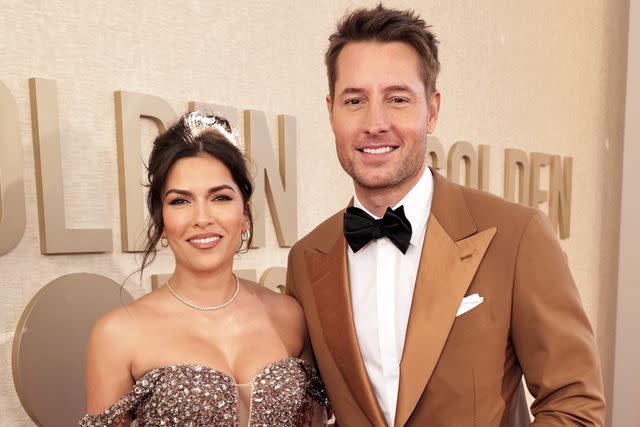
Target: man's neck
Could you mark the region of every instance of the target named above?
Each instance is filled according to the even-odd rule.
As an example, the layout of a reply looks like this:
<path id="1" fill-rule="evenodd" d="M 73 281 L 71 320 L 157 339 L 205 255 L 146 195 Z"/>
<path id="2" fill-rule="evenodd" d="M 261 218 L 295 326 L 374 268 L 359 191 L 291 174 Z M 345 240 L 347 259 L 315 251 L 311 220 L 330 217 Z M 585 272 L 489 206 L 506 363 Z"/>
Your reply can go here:
<path id="1" fill-rule="evenodd" d="M 396 185 L 382 188 L 368 188 L 360 186 L 354 183 L 355 193 L 359 201 L 367 211 L 378 217 L 382 217 L 388 207 L 392 207 L 399 203 L 415 186 L 422 176 L 426 168 L 425 164 L 416 175 Z"/>

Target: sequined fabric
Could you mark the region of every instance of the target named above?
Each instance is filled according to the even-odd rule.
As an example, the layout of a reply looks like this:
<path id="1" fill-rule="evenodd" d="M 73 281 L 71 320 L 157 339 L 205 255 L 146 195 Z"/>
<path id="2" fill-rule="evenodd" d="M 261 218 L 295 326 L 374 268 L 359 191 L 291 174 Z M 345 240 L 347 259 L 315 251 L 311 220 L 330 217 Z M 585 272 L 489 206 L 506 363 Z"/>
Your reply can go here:
<path id="1" fill-rule="evenodd" d="M 115 425 L 129 414 L 134 415 L 139 426 L 186 426 L 190 427 L 211 426 L 235 427 L 242 424 L 239 416 L 238 387 L 232 377 L 214 369 L 196 365 L 178 365 L 151 370 L 138 380 L 128 394 L 101 414 L 83 416 L 79 424 L 84 427 L 106 427 Z M 270 364 L 254 377 L 253 382 L 244 386 L 251 386 L 249 426 L 302 426 L 307 420 L 312 399 L 324 407 L 329 405 L 324 388 L 313 367 L 303 360 L 296 358 L 288 358 Z"/>
<path id="2" fill-rule="evenodd" d="M 322 406 L 329 406 L 323 387 L 319 396 L 318 393 L 319 379 L 314 369 L 303 361 L 296 359 L 288 359 L 280 363 L 276 363 L 267 368 L 254 379 L 251 406 L 250 426 L 301 426 L 306 421 L 305 417 L 308 413 L 309 397 L 315 397 Z"/>

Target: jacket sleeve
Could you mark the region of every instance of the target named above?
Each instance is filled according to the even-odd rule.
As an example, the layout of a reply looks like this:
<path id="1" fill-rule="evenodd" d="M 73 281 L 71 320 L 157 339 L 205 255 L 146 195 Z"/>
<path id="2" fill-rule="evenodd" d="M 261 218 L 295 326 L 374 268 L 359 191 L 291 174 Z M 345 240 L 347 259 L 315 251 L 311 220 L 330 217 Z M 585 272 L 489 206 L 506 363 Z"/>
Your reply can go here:
<path id="1" fill-rule="evenodd" d="M 300 303 L 301 303 L 297 294 L 295 284 L 293 266 L 294 262 L 293 259 L 296 255 L 294 254 L 297 252 L 295 246 L 290 250 L 288 257 L 288 262 L 286 275 L 285 292 L 287 295 L 291 296 L 296 299 Z"/>
<path id="2" fill-rule="evenodd" d="M 295 277 L 293 265 L 295 264 L 294 259 L 297 253 L 294 246 L 291 250 L 288 257 L 288 261 L 286 281 L 285 290 L 286 294 L 291 296 L 297 300 L 302 306 L 302 301 L 300 301 L 295 284 Z M 333 416 L 333 412 L 331 406 L 327 408 L 322 408 L 324 416 L 322 421 L 326 423 L 326 419 L 329 418 L 329 421 Z M 309 351 L 313 354 L 310 341 L 307 341 L 305 345 L 309 347 L 308 351 Z M 328 425 L 334 427 L 340 427 L 335 418 L 333 423 Z M 316 410 L 320 409 L 316 404 Z"/>
<path id="3" fill-rule="evenodd" d="M 535 426 L 604 426 L 605 407 L 600 363 L 592 328 L 584 310 L 564 254 L 545 214 L 538 212 L 532 216 L 522 235 L 516 260 L 512 315 L 512 341 L 529 390 L 535 400 L 531 407 Z"/>

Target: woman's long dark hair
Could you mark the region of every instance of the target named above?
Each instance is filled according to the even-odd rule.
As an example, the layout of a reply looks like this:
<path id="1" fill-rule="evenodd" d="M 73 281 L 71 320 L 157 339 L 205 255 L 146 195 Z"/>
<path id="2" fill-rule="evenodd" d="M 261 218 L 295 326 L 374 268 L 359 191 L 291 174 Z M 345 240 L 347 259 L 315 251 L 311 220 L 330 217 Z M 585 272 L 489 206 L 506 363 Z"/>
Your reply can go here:
<path id="1" fill-rule="evenodd" d="M 240 190 L 243 201 L 244 213 L 249 220 L 250 237 L 246 244 L 245 251 L 249 248 L 253 231 L 253 220 L 249 203 L 253 190 L 253 185 L 248 170 L 245 156 L 231 141 L 227 135 L 231 133 L 232 129 L 227 120 L 219 116 L 207 116 L 197 112 L 186 114 L 174 125 L 155 139 L 147 168 L 148 184 L 147 206 L 150 215 L 140 271 L 141 277 L 145 268 L 155 259 L 157 245 L 161 238 L 164 230 L 163 215 L 163 192 L 170 169 L 179 159 L 204 155 L 210 155 L 224 164 L 230 172 L 234 181 Z M 203 120 L 193 124 L 193 120 L 188 119 L 192 113 Z M 210 126 L 205 123 L 214 123 L 218 126 Z"/>

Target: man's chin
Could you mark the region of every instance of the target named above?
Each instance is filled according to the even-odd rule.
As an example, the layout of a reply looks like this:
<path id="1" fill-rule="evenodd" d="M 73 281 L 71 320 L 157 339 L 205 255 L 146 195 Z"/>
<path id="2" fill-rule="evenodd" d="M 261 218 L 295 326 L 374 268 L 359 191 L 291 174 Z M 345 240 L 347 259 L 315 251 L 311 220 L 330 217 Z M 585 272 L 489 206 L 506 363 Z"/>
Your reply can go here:
<path id="1" fill-rule="evenodd" d="M 361 177 L 359 176 L 353 178 L 355 185 L 359 187 L 368 191 L 380 191 L 384 190 L 389 189 L 395 186 L 399 183 L 397 178 L 389 176 L 365 176 Z"/>
<path id="2" fill-rule="evenodd" d="M 370 192 L 382 192 L 407 186 L 411 187 L 419 178 L 420 174 L 419 170 L 414 173 L 405 173 L 408 171 L 400 171 L 394 170 L 383 173 L 379 170 L 369 171 L 365 170 L 361 170 L 351 175 L 355 186 Z"/>

